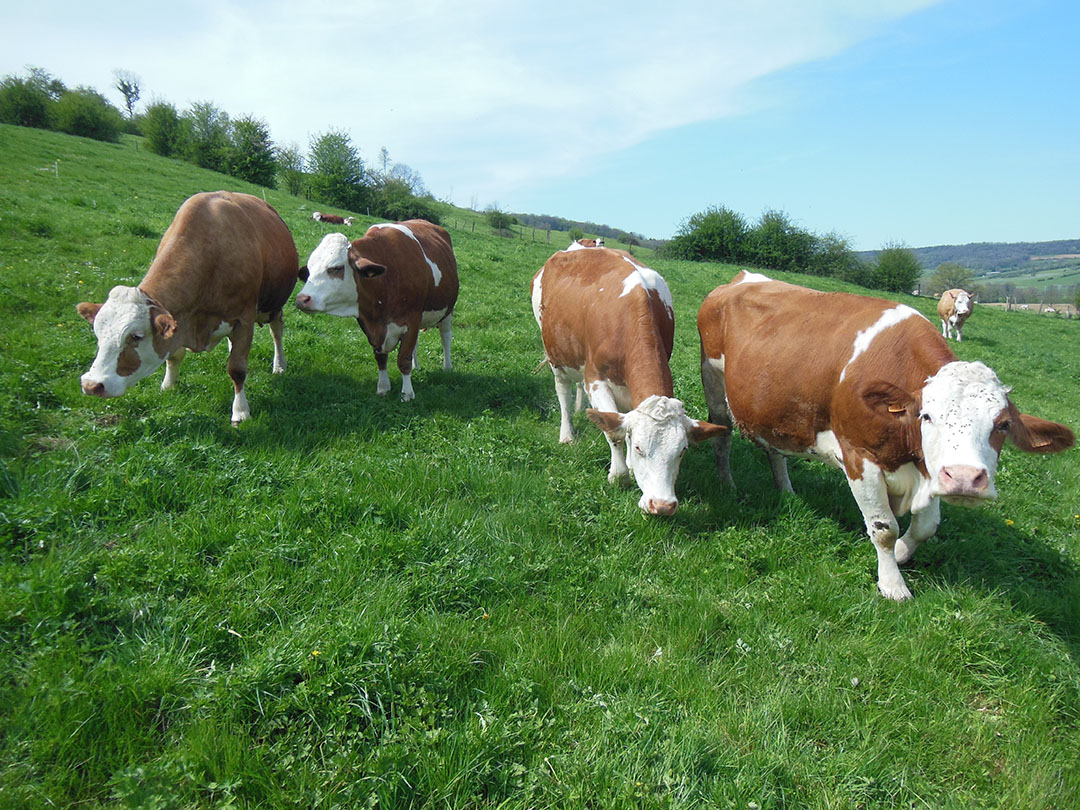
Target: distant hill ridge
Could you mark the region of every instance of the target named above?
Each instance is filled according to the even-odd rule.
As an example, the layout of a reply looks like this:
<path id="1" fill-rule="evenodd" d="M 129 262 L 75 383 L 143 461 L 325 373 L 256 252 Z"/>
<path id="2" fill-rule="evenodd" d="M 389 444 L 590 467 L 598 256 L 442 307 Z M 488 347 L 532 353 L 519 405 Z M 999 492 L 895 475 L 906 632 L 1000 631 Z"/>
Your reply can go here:
<path id="1" fill-rule="evenodd" d="M 1060 262 L 1070 264 L 1080 262 L 1080 239 L 1066 239 L 1053 241 L 1008 243 L 972 243 L 961 245 L 946 245 L 912 248 L 913 252 L 925 269 L 932 270 L 945 261 L 953 261 L 973 270 L 978 275 L 998 271 L 1023 268 L 1036 260 L 1040 267 L 1046 267 L 1048 263 Z M 857 254 L 864 260 L 874 260 L 880 251 L 863 251 Z"/>

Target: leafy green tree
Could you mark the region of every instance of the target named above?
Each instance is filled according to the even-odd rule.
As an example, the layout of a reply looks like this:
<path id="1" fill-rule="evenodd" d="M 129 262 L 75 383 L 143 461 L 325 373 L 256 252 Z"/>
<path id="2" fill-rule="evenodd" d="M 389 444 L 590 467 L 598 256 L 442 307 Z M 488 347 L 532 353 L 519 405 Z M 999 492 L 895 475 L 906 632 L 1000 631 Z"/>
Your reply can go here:
<path id="1" fill-rule="evenodd" d="M 140 127 L 146 138 L 148 147 L 156 154 L 167 157 L 179 154 L 182 140 L 182 129 L 181 120 L 174 105 L 163 101 L 156 101 L 148 106 L 140 121 Z"/>
<path id="2" fill-rule="evenodd" d="M 130 71 L 117 69 L 114 73 L 114 82 L 113 87 L 120 93 L 124 100 L 124 106 L 129 120 L 135 119 L 134 107 L 140 96 L 141 91 L 140 86 L 141 81 L 137 74 Z"/>
<path id="3" fill-rule="evenodd" d="M 74 90 L 64 93 L 56 103 L 54 111 L 55 125 L 58 130 L 69 134 L 87 137 L 102 141 L 117 142 L 122 126 L 122 119 L 119 111 L 104 98 L 101 94 L 89 87 L 80 87 Z"/>
<path id="4" fill-rule="evenodd" d="M 760 267 L 795 272 L 807 272 L 811 265 L 815 246 L 815 237 L 810 233 L 794 225 L 785 213 L 777 210 L 769 210 L 763 213 L 759 221 L 749 232 L 746 239 L 746 257 L 751 263 Z"/>
<path id="5" fill-rule="evenodd" d="M 313 136 L 310 142 L 307 163 L 309 170 L 309 192 L 314 199 L 350 210 L 361 210 L 367 200 L 363 184 L 364 170 L 363 163 L 347 132 L 332 129 L 322 134 Z"/>
<path id="6" fill-rule="evenodd" d="M 807 270 L 810 274 L 852 281 L 860 276 L 864 269 L 863 264 L 851 248 L 848 239 L 834 232 L 816 238 L 810 265 Z"/>
<path id="7" fill-rule="evenodd" d="M 922 274 L 922 268 L 913 251 L 901 243 L 889 243 L 880 252 L 870 274 L 870 284 L 873 288 L 893 292 L 910 292 L 915 289 Z"/>
<path id="8" fill-rule="evenodd" d="M 275 188 L 275 178 L 277 171 L 274 150 L 268 127 L 264 122 L 251 116 L 244 116 L 232 122 L 230 143 L 226 163 L 227 172 L 232 176 L 271 188 Z"/>
<path id="9" fill-rule="evenodd" d="M 569 237 L 571 242 L 574 242 L 584 237 L 585 234 L 583 229 L 578 226 L 572 226 L 569 231 Z"/>
<path id="10" fill-rule="evenodd" d="M 183 135 L 181 149 L 185 158 L 189 161 L 203 168 L 223 172 L 227 170 L 226 163 L 230 146 L 230 123 L 228 115 L 211 102 L 195 102 L 182 117 L 182 129 Z"/>
<path id="11" fill-rule="evenodd" d="M 67 91 L 63 83 L 40 68 L 30 66 L 26 79 L 10 74 L 0 81 L 0 122 L 22 126 L 41 128 L 50 128 L 54 126 L 53 114 L 56 102 Z"/>
<path id="12" fill-rule="evenodd" d="M 284 187 L 290 195 L 299 196 L 303 193 L 305 180 L 304 175 L 305 164 L 303 156 L 298 145 L 291 143 L 276 149 L 275 156 L 278 175 Z"/>
<path id="13" fill-rule="evenodd" d="M 974 272 L 954 261 L 947 261 L 938 265 L 928 282 L 927 291 L 933 295 L 939 295 L 943 292 L 950 289 L 960 289 L 971 290 L 975 279 Z"/>
<path id="14" fill-rule="evenodd" d="M 441 215 L 429 199 L 423 199 L 413 194 L 407 184 L 399 180 L 389 179 L 373 192 L 372 201 L 372 210 L 375 215 L 394 221 L 401 221 L 409 219 L 424 219 L 436 224 L 440 223 Z"/>
<path id="15" fill-rule="evenodd" d="M 677 234 L 663 246 L 664 255 L 674 258 L 695 261 L 739 262 L 745 260 L 748 229 L 745 219 L 735 211 L 722 207 L 711 207 L 688 218 L 681 226 Z"/>
<path id="16" fill-rule="evenodd" d="M 500 209 L 497 204 L 493 204 L 487 209 L 486 218 L 489 224 L 496 232 L 501 234 L 507 231 L 516 221 L 510 214 Z"/>

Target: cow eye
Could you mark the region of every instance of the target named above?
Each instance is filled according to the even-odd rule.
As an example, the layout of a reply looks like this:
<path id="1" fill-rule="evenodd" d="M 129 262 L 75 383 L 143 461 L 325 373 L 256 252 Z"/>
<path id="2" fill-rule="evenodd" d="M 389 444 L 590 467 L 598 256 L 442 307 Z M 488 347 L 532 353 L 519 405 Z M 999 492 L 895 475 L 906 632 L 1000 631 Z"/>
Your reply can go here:
<path id="1" fill-rule="evenodd" d="M 129 341 L 133 343 L 137 343 L 144 338 L 144 334 L 140 332 L 133 332 L 129 337 Z"/>
<path id="2" fill-rule="evenodd" d="M 1008 432 L 1011 428 L 1011 421 L 1007 419 L 996 425 L 996 430 L 1003 432 Z"/>
<path id="3" fill-rule="evenodd" d="M 931 415 L 928 413 L 924 412 L 920 414 L 920 418 L 923 422 L 930 423 L 933 421 Z"/>
<path id="4" fill-rule="evenodd" d="M 635 453 L 639 456 L 644 456 L 644 452 L 640 445 L 635 445 L 634 448 Z"/>

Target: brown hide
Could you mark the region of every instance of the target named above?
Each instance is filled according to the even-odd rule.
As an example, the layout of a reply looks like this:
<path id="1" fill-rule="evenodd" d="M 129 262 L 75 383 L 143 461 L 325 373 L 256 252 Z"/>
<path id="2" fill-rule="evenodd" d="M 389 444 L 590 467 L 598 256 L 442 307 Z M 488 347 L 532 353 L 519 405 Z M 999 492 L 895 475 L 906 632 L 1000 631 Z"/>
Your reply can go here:
<path id="1" fill-rule="evenodd" d="M 801 454 L 815 445 L 817 433 L 832 429 L 840 443 L 849 477 L 861 477 L 861 458 L 869 458 L 888 471 L 921 458 L 917 398 L 925 380 L 955 358 L 938 331 L 918 312 L 881 332 L 849 366 L 858 333 L 874 325 L 883 313 L 899 306 L 891 301 L 842 293 L 824 293 L 777 281 L 738 283 L 742 273 L 730 284 L 718 287 L 706 297 L 698 316 L 703 358 L 723 358 L 727 398 L 734 420 L 746 436 L 760 438 L 774 448 Z"/>
<path id="2" fill-rule="evenodd" d="M 271 205 L 252 195 L 220 191 L 196 194 L 183 203 L 163 237 L 153 261 L 139 288 L 171 315 L 177 324 L 175 334 L 161 340 L 164 354 L 182 346 L 195 351 L 206 350 L 213 332 L 224 322 L 235 325 L 269 321 L 280 313 L 297 281 L 298 257 L 291 232 Z M 160 339 L 155 333 L 155 346 Z"/>
<path id="3" fill-rule="evenodd" d="M 424 312 L 447 310 L 442 320 L 451 314 L 456 303 L 459 287 L 456 261 L 448 231 L 425 220 L 410 220 L 396 224 L 406 227 L 416 236 L 416 241 L 394 227 L 371 226 L 362 238 L 350 242 L 349 260 L 356 273 L 358 296 L 358 320 L 373 347 L 380 353 L 389 323 L 407 326 L 409 335 L 417 335 Z M 441 282 L 435 285 L 432 269 L 424 258 L 424 254 L 440 268 Z M 363 268 L 372 265 L 386 267 L 386 272 L 371 276 Z M 405 358 L 411 363 L 411 352 L 403 359 L 399 350 L 399 367 Z"/>
<path id="4" fill-rule="evenodd" d="M 541 276 L 541 332 L 548 359 L 553 366 L 583 369 L 586 383 L 599 378 L 629 388 L 633 408 L 650 395 L 674 396 L 669 362 L 673 346 L 674 320 L 660 296 L 639 285 L 623 297 L 623 281 L 636 269 L 627 260 L 635 261 L 626 252 L 602 248 L 585 251 L 558 252 L 551 257 L 533 280 L 533 286 Z"/>

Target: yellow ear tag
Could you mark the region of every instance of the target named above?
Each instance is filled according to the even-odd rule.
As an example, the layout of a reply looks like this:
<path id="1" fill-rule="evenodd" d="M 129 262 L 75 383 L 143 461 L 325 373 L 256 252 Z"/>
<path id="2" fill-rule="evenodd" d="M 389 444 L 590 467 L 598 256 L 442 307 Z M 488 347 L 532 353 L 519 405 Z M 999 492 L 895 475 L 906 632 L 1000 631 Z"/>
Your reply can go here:
<path id="1" fill-rule="evenodd" d="M 887 410 L 891 413 L 901 413 L 906 411 L 906 407 L 894 405 L 890 405 Z"/>

